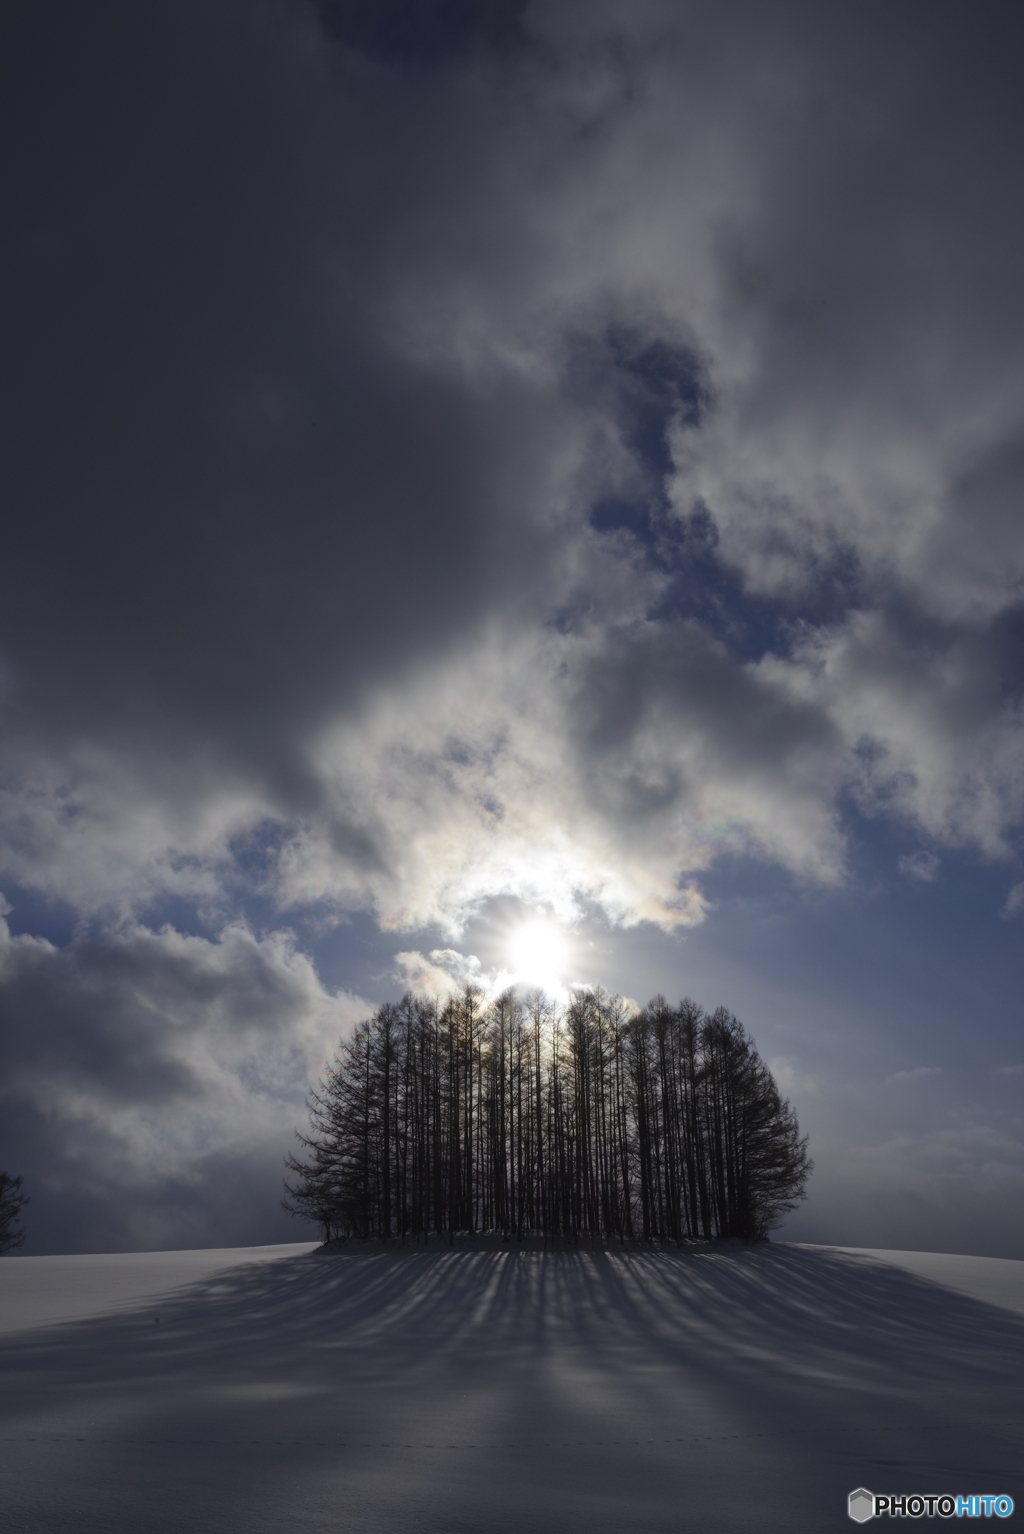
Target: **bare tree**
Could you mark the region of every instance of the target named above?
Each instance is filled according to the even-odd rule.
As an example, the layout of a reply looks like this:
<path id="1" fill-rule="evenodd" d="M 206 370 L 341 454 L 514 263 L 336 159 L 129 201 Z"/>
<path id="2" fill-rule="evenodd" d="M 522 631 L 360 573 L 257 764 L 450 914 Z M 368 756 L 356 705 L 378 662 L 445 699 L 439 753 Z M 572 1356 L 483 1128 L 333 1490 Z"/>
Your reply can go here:
<path id="1" fill-rule="evenodd" d="M 18 1223 L 22 1211 L 29 1201 L 28 1197 L 21 1194 L 22 1178 L 12 1176 L 0 1170 L 0 1254 L 6 1253 L 19 1249 L 23 1243 L 25 1236 L 25 1228 L 19 1228 Z"/>

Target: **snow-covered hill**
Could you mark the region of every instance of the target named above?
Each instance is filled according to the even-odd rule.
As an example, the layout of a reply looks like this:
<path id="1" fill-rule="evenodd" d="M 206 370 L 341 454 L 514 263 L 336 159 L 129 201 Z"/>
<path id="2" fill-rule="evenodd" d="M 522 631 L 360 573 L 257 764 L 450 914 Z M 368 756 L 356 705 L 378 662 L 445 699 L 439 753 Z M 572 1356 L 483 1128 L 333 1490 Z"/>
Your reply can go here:
<path id="1" fill-rule="evenodd" d="M 847 1529 L 846 1493 L 862 1484 L 877 1492 L 1006 1493 L 1024 1499 L 1024 1262 L 783 1245 L 618 1253 L 380 1250 L 321 1256 L 307 1245 L 214 1252 L 4 1259 L 0 1264 L 0 1496 L 5 1529 L 86 1534 L 319 1531 L 471 1531 L 475 1534 L 804 1531 Z"/>

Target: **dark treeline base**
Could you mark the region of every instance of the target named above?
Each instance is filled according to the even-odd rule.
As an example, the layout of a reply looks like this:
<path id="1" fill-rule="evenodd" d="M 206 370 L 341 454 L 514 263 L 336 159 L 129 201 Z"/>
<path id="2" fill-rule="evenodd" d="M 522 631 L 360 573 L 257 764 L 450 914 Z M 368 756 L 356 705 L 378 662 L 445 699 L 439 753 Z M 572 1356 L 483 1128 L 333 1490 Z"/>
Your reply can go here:
<path id="1" fill-rule="evenodd" d="M 442 1006 L 407 995 L 398 1005 L 386 1004 L 344 1041 L 321 1083 L 310 1093 L 311 1132 L 299 1136 L 305 1155 L 287 1157 L 286 1208 L 319 1224 L 326 1240 L 487 1233 L 521 1241 L 527 1236 L 625 1242 L 736 1237 L 760 1240 L 802 1197 L 811 1165 L 794 1116 L 741 1024 L 722 1007 L 710 1015 L 688 999 L 673 1009 L 660 996 L 638 1014 L 599 991 L 577 991 L 562 1011 L 535 992 L 523 1000 L 509 990 L 485 1008 L 472 986 Z"/>
<path id="2" fill-rule="evenodd" d="M 332 1237 L 316 1248 L 315 1255 L 444 1254 L 451 1250 L 476 1253 L 506 1253 L 513 1251 L 527 1255 L 541 1253 L 563 1253 L 571 1255 L 644 1252 L 698 1254 L 734 1248 L 747 1248 L 748 1243 L 740 1237 L 714 1237 L 708 1240 L 696 1237 L 664 1238 L 619 1237 L 585 1232 L 574 1235 L 547 1234 L 527 1231 L 518 1237 L 514 1231 L 506 1235 L 500 1231 L 443 1231 L 384 1235 L 362 1236 L 353 1233 Z"/>

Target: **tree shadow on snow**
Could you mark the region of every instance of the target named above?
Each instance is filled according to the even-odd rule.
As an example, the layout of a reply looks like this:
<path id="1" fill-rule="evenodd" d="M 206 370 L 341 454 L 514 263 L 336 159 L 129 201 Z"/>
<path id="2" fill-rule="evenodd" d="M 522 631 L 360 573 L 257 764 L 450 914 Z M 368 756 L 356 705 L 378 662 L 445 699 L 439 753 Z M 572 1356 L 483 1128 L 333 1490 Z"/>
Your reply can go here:
<path id="1" fill-rule="evenodd" d="M 437 1525 L 473 1527 L 482 1488 L 498 1489 L 526 1527 L 586 1515 L 587 1522 L 662 1528 L 681 1497 L 707 1528 L 741 1527 L 754 1486 L 806 1499 L 806 1524 L 789 1503 L 778 1528 L 831 1528 L 851 1488 L 1009 1492 L 1020 1462 L 1024 1318 L 952 1292 L 902 1270 L 844 1253 L 779 1246 L 655 1252 L 420 1251 L 396 1248 L 308 1256 L 234 1270 L 111 1317 L 41 1329 L 0 1340 L 0 1434 L 127 1445 L 185 1444 L 220 1452 L 222 1466 L 245 1449 L 245 1485 L 231 1494 L 270 1505 L 284 1487 L 330 1485 L 339 1474 L 357 1509 L 419 1501 L 426 1488 L 447 1499 Z M 483 1484 L 466 1469 L 490 1455 Z M 444 1474 L 433 1469 L 437 1454 L 449 1454 Z M 387 1528 L 393 1513 L 364 1524 Z"/>

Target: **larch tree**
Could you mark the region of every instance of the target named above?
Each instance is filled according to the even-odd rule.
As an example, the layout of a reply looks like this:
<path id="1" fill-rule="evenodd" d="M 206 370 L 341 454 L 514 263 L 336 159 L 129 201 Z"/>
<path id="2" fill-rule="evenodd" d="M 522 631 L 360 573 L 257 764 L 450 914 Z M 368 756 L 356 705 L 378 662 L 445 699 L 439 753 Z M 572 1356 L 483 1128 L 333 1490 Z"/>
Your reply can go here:
<path id="1" fill-rule="evenodd" d="M 0 1171 L 0 1255 L 20 1248 L 25 1238 L 25 1229 L 19 1225 L 21 1213 L 30 1200 L 21 1193 L 22 1178 Z"/>
<path id="2" fill-rule="evenodd" d="M 345 1040 L 309 1099 L 310 1125 L 287 1164 L 285 1208 L 319 1225 L 325 1240 L 344 1235 L 385 1239 L 493 1231 L 510 1240 L 533 1234 L 556 1238 L 679 1240 L 720 1236 L 762 1239 L 801 1201 L 812 1165 L 795 1117 L 741 1023 L 723 1007 L 709 1015 L 689 999 L 672 1008 L 660 995 L 640 1012 L 599 990 L 576 989 L 561 1010 L 537 991 L 523 999 L 509 989 L 484 1008 L 479 990 L 469 987 L 442 1004 L 412 997 L 384 1005 Z"/>

